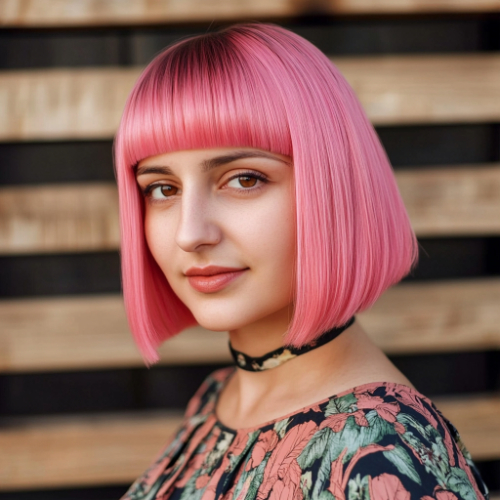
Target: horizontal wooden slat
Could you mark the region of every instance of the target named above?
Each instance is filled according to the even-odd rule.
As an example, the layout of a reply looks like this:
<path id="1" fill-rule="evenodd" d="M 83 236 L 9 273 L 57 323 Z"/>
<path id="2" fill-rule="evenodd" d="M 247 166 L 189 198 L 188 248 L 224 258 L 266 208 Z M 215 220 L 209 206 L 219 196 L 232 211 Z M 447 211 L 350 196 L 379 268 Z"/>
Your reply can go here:
<path id="1" fill-rule="evenodd" d="M 496 0 L 327 0 L 320 3 L 312 1 L 274 0 L 237 0 L 222 0 L 207 2 L 200 0 L 185 0 L 178 2 L 171 0 L 156 1 L 130 0 L 99 2 L 91 0 L 5 0 L 0 5 L 0 25 L 15 27 L 43 27 L 156 24 L 163 23 L 194 22 L 199 21 L 260 19 L 297 16 L 311 11 L 327 14 L 404 14 L 446 12 L 484 12 L 500 10 L 500 2 Z"/>
<path id="2" fill-rule="evenodd" d="M 0 301 L 0 371 L 20 371 L 89 369 L 98 367 L 113 368 L 143 365 L 128 328 L 121 297 L 117 296 L 97 296 L 92 296 L 51 299 L 27 299 Z M 229 362 L 229 352 L 227 346 L 227 334 L 219 332 L 211 332 L 195 327 L 188 330 L 164 343 L 161 349 L 162 362 L 168 364 L 220 363 Z"/>
<path id="3" fill-rule="evenodd" d="M 140 415 L 60 417 L 33 419 L 20 419 L 0 422 L 0 490 L 27 488 L 55 487 L 129 483 L 141 474 L 164 446 L 180 423 L 179 416 L 158 412 Z M 496 396 L 475 397 L 435 400 L 436 404 L 458 429 L 463 441 L 475 460 L 500 459 L 500 398 Z"/>
<path id="4" fill-rule="evenodd" d="M 500 121 L 500 55 L 492 53 L 486 54 L 384 56 L 351 58 L 339 58 L 334 60 L 354 88 L 373 123 L 379 125 L 421 123 L 481 122 Z M 140 72 L 140 68 L 95 68 L 22 71 L 7 71 L 0 74 L 0 109 L 5 110 L 0 117 L 0 141 L 45 139 L 95 139 L 112 137 L 116 130 L 127 95 Z"/>
<path id="5" fill-rule="evenodd" d="M 39 252 L 67 252 L 117 249 L 119 244 L 118 200 L 116 186 L 111 183 L 99 183 L 83 184 L 71 185 L 28 186 L 5 188 L 0 189 L 0 254 Z"/>
<path id="6" fill-rule="evenodd" d="M 120 296 L 84 296 L 67 298 L 0 300 L 0 372 L 84 369 L 138 366 L 143 364 L 130 336 Z M 410 353 L 498 349 L 500 344 L 500 279 L 430 283 L 401 284 L 387 291 L 370 311 L 358 315 L 360 322 L 378 345 L 388 353 Z M 222 363 L 230 361 L 226 333 L 208 331 L 201 328 L 192 328 L 164 343 L 160 350 L 163 364 Z"/>
<path id="7" fill-rule="evenodd" d="M 0 140 L 77 139 L 99 139 L 111 138 L 115 133 L 127 96 L 140 72 L 139 68 L 127 69 L 106 68 L 98 69 L 87 68 L 83 69 L 67 69 L 10 71 L 0 73 L 0 107 L 3 111 L 0 120 Z"/>
<path id="8" fill-rule="evenodd" d="M 0 421 L 0 490 L 79 486 L 92 486 L 130 483 L 145 470 L 171 437 L 181 421 L 180 415 L 162 412 L 131 415 L 124 414 L 115 415 L 30 418 Z"/>
<path id="9" fill-rule="evenodd" d="M 119 245 L 119 234 L 116 187 L 111 183 L 83 184 L 75 185 L 24 186 L 0 188 L 0 255 L 31 253 L 60 252 L 74 252 L 117 249 Z M 500 234 L 500 164 L 492 164 L 487 166 L 475 165 L 456 167 L 407 170 L 396 172 L 396 178 L 416 233 L 420 236 L 481 235 Z"/>
<path id="10" fill-rule="evenodd" d="M 438 236 L 477 235 L 500 234 L 500 164 L 492 164 L 488 166 L 475 165 L 461 166 L 450 168 L 432 168 L 396 171 L 396 179 L 413 227 L 418 237 Z"/>
<path id="11" fill-rule="evenodd" d="M 500 349 L 500 280 L 496 279 L 475 280 L 410 283 L 399 284 L 385 292 L 371 309 L 359 315 L 360 321 L 377 344 L 387 353 L 399 354 L 443 352 Z"/>

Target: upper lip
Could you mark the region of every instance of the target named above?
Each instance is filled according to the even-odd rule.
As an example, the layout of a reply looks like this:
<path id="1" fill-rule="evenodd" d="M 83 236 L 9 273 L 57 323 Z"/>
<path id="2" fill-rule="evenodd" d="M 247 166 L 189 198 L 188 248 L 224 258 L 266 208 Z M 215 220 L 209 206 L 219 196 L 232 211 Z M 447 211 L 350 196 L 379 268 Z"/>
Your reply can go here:
<path id="1" fill-rule="evenodd" d="M 212 265 L 202 268 L 192 267 L 188 269 L 185 273 L 186 276 L 210 276 L 218 274 L 239 271 L 246 269 L 244 268 L 238 268 L 224 267 Z"/>

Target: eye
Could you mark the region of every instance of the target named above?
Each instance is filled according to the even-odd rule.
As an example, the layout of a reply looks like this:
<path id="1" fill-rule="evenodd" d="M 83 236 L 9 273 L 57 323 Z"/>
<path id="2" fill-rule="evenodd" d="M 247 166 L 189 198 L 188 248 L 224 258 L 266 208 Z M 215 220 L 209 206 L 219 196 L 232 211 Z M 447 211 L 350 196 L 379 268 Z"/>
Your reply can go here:
<path id="1" fill-rule="evenodd" d="M 267 178 L 261 174 L 254 172 L 244 172 L 246 173 L 241 173 L 236 176 L 232 177 L 227 183 L 228 187 L 234 188 L 242 190 L 249 190 L 253 188 L 256 188 L 259 183 L 263 183 L 267 182 Z"/>
<path id="2" fill-rule="evenodd" d="M 145 195 L 155 200 L 159 200 L 163 199 L 168 198 L 177 194 L 178 188 L 174 186 L 165 184 L 158 185 L 151 185 L 146 188 Z"/>

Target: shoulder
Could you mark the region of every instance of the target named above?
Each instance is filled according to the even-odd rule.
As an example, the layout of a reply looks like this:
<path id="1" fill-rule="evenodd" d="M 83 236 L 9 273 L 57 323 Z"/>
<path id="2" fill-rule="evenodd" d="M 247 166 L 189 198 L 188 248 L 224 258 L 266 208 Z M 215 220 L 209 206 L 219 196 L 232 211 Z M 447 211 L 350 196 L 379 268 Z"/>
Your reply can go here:
<path id="1" fill-rule="evenodd" d="M 290 461 L 289 470 L 294 470 L 298 484 L 306 497 L 330 500 L 334 498 L 379 500 L 383 499 L 454 500 L 458 499 L 471 500 L 481 499 L 485 493 L 482 482 L 465 457 L 447 421 L 427 398 L 414 389 L 400 384 L 384 383 L 372 383 L 363 385 L 296 414 L 288 420 L 285 432 L 275 445 L 274 453 L 269 458 L 271 469 L 277 468 L 272 459 Z M 270 476 L 265 489 L 273 488 Z"/>
<path id="2" fill-rule="evenodd" d="M 227 367 L 225 368 L 219 369 L 209 374 L 204 380 L 190 400 L 185 411 L 185 417 L 190 418 L 197 414 L 203 413 L 204 414 L 211 409 L 220 391 L 229 377 L 234 373 L 235 369 L 234 367 Z"/>

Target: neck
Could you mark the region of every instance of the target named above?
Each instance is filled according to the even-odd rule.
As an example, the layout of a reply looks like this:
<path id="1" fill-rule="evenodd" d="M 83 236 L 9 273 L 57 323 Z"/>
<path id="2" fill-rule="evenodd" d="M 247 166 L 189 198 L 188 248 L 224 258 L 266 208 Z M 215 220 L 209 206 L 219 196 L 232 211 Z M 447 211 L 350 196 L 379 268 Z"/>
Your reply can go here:
<path id="1" fill-rule="evenodd" d="M 247 371 L 237 368 L 235 374 L 231 377 L 223 390 L 217 406 L 217 414 L 221 420 L 231 427 L 249 427 L 263 423 L 362 384 L 370 382 L 398 382 L 411 386 L 410 382 L 392 364 L 378 347 L 372 342 L 359 323 L 356 321 L 336 338 L 330 342 L 272 369 L 256 372 Z M 253 348 L 252 355 L 262 355 L 264 349 L 260 349 L 248 339 L 247 348 Z M 269 345 L 266 350 L 277 346 Z"/>
<path id="2" fill-rule="evenodd" d="M 238 329 L 229 332 L 229 339 L 234 349 L 245 353 L 253 357 L 261 356 L 275 349 L 282 347 L 285 335 L 293 313 L 292 306 L 288 306 L 267 317 Z"/>

